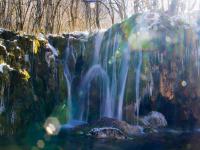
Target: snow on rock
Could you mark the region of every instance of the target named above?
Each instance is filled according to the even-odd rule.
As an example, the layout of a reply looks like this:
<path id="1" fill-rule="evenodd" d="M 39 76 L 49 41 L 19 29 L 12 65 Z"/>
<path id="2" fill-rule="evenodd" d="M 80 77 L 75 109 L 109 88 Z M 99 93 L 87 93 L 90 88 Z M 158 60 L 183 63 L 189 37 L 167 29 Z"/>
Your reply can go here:
<path id="1" fill-rule="evenodd" d="M 5 63 L 1 63 L 0 66 L 0 72 L 3 73 L 3 71 L 4 67 L 5 67 L 11 71 L 14 70 L 14 69 L 10 67 L 11 66 Z"/>
<path id="2" fill-rule="evenodd" d="M 116 128 L 110 127 L 105 127 L 101 128 L 93 128 L 93 129 L 89 131 L 88 135 L 96 138 L 101 138 L 99 139 L 103 138 L 118 139 L 126 139 L 126 137 L 124 133 L 120 130 Z"/>
<path id="3" fill-rule="evenodd" d="M 39 33 L 38 38 L 37 36 L 38 40 L 43 41 L 47 41 L 45 35 L 41 33 Z"/>
<path id="4" fill-rule="evenodd" d="M 137 26 L 139 29 L 139 31 L 149 30 L 153 28 L 155 26 L 161 23 L 160 20 L 160 14 L 156 13 L 151 13 L 147 12 L 149 13 L 144 13 L 144 14 L 139 16 L 138 18 L 137 16 L 136 23 L 137 21 Z"/>
<path id="5" fill-rule="evenodd" d="M 161 113 L 154 111 L 151 112 L 146 116 L 141 119 L 142 122 L 145 126 L 153 128 L 165 127 L 167 126 L 167 122 L 164 115 Z"/>
<path id="6" fill-rule="evenodd" d="M 2 49 L 6 50 L 6 48 L 0 41 L 0 48 L 4 48 Z"/>

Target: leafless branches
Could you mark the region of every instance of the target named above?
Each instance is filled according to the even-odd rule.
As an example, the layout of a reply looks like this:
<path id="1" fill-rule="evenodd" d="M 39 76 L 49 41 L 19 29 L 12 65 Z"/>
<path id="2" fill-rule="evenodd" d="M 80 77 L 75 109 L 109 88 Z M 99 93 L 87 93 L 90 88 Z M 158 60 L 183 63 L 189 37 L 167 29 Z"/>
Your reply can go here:
<path id="1" fill-rule="evenodd" d="M 191 10 L 197 6 L 200 7 L 200 3 L 197 4 L 198 0 L 192 0 L 189 4 L 189 0 L 96 0 L 95 7 L 93 8 L 90 7 L 90 3 L 85 0 L 0 0 L 0 27 L 1 27 L 17 31 L 24 31 L 30 33 L 44 32 L 47 33 L 55 33 L 72 31 L 79 30 L 91 30 L 103 28 L 108 27 L 115 23 L 119 22 L 125 19 L 134 13 L 138 13 L 146 11 L 169 11 L 172 15 L 178 13 L 181 11 Z"/>

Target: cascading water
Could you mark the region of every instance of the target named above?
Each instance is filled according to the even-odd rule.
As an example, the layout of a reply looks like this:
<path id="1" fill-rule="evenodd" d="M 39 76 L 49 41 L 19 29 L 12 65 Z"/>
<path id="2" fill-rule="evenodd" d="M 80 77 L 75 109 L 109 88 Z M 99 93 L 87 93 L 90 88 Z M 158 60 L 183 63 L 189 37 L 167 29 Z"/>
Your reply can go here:
<path id="1" fill-rule="evenodd" d="M 65 62 L 64 75 L 65 76 L 68 90 L 68 96 L 69 118 L 69 122 L 73 120 L 78 120 L 82 122 L 88 121 L 88 117 L 90 112 L 90 93 L 92 81 L 98 79 L 99 82 L 98 85 L 100 89 L 99 93 L 100 97 L 100 117 L 107 117 L 116 118 L 122 121 L 123 117 L 123 111 L 124 97 L 127 78 L 128 74 L 130 57 L 130 48 L 128 44 L 124 44 L 121 48 L 119 40 L 120 38 L 119 33 L 115 33 L 114 37 L 115 38 L 111 39 L 112 35 L 112 30 L 110 30 L 108 36 L 108 40 L 113 41 L 106 43 L 105 50 L 102 54 L 102 43 L 105 39 L 104 32 L 99 32 L 95 35 L 94 42 L 94 48 L 95 48 L 92 59 L 92 64 L 89 68 L 85 75 L 83 76 L 78 89 L 79 109 L 78 117 L 74 119 L 73 115 L 72 94 L 71 86 L 72 88 L 72 76 L 73 76 L 70 72 L 69 67 L 67 61 Z M 136 100 L 138 112 L 137 114 L 139 115 L 139 97 L 140 71 L 142 63 L 142 52 L 139 52 L 139 57 L 140 57 L 136 73 Z M 71 48 L 68 39 L 68 45 L 66 49 L 66 60 L 69 59 L 69 55 L 73 52 L 72 47 Z M 109 52 L 110 48 L 113 51 Z M 99 60 L 103 59 L 103 61 Z"/>
<path id="2" fill-rule="evenodd" d="M 196 63 L 197 67 L 198 77 L 200 74 L 200 47 L 198 47 L 197 50 L 196 59 Z"/>
<path id="3" fill-rule="evenodd" d="M 111 103 L 112 107 L 111 105 L 112 111 L 112 117 L 115 117 L 116 100 L 117 94 L 117 72 L 116 59 L 115 54 L 117 53 L 115 53 L 118 47 L 118 40 L 117 42 L 118 37 L 118 33 L 116 33 L 114 37 L 112 52 L 112 54 L 110 59 L 108 63 L 110 64 L 108 65 L 112 65 L 111 78 L 111 89 L 110 93 L 111 97 L 110 96 L 111 100 L 110 98 Z"/>
<path id="4" fill-rule="evenodd" d="M 3 98 L 1 98 L 0 107 L 0 115 L 3 111 L 4 113 L 5 107 L 5 106 Z"/>
<path id="5" fill-rule="evenodd" d="M 135 89 L 136 105 L 135 106 L 137 118 L 139 118 L 139 114 L 140 104 L 140 99 L 141 101 L 140 96 L 140 76 L 141 72 L 142 60 L 142 51 L 139 51 L 139 57 L 138 55 L 139 60 L 138 65 L 136 70 L 136 74 Z"/>
<path id="6" fill-rule="evenodd" d="M 14 124 L 16 119 L 16 113 L 14 109 L 12 109 L 10 119 L 11 124 Z"/>
<path id="7" fill-rule="evenodd" d="M 93 65 L 98 63 L 99 59 L 99 54 L 101 47 L 102 42 L 104 35 L 105 32 L 103 31 L 98 31 L 95 37 L 94 48 L 95 48 L 94 51 L 93 61 Z"/>
<path id="8" fill-rule="evenodd" d="M 67 41 L 67 46 L 65 51 L 65 55 L 64 70 L 64 74 L 67 85 L 67 93 L 68 97 L 67 98 L 68 114 L 68 122 L 70 122 L 74 120 L 73 113 L 72 95 L 72 85 L 73 79 L 75 75 L 71 72 L 68 65 L 70 64 L 69 60 L 72 60 L 74 64 L 75 62 L 76 64 L 76 58 L 74 52 L 75 52 L 71 44 L 70 45 L 70 40 L 71 40 L 73 39 L 69 36 L 69 37 Z"/>
<path id="9" fill-rule="evenodd" d="M 110 44 L 109 42 L 106 43 L 105 54 L 102 56 L 101 56 L 103 60 L 102 64 L 103 62 L 103 65 L 102 65 L 105 71 L 107 72 L 108 70 L 108 54 L 109 50 L 110 46 L 109 48 Z M 108 41 L 111 41 L 111 38 L 112 30 L 110 30 L 108 36 Z"/>
<path id="10" fill-rule="evenodd" d="M 65 53 L 66 51 L 66 57 L 65 55 L 66 59 L 65 57 L 66 62 L 64 62 L 64 75 L 66 82 L 67 86 L 68 98 L 67 102 L 69 103 L 67 103 L 69 111 L 69 121 L 73 120 L 72 119 L 72 102 L 71 91 L 71 87 L 72 77 L 70 71 L 69 72 L 68 62 L 67 62 L 71 51 L 70 46 L 70 38 L 69 38 L 67 43 L 67 47 Z"/>
<path id="11" fill-rule="evenodd" d="M 2 83 L 1 94 L 0 92 L 1 96 L 0 94 L 0 101 L 1 99 L 0 104 L 0 114 L 5 111 L 5 107 L 4 96 L 3 97 L 4 93 L 4 87 Z"/>
<path id="12" fill-rule="evenodd" d="M 5 122 L 0 130 L 0 135 L 6 130 L 3 126 L 9 126 L 16 130 L 27 117 L 22 115 L 29 110 L 43 112 L 42 116 L 27 115 L 33 117 L 33 121 L 37 121 L 50 114 L 50 109 L 54 109 L 52 116 L 57 117 L 58 121 L 63 115 L 63 108 L 55 106 L 62 104 L 63 99 L 67 99 L 67 117 L 69 125 L 73 127 L 82 123 L 96 120 L 102 117 L 109 117 L 127 121 L 129 123 L 133 123 L 136 118 L 142 117 L 153 110 L 162 112 L 168 118 L 173 115 L 171 122 L 175 122 L 179 116 L 186 111 L 181 121 L 189 120 L 196 120 L 196 104 L 199 97 L 199 85 L 197 84 L 200 80 L 199 76 L 200 72 L 200 56 L 199 37 L 195 37 L 192 30 L 187 31 L 182 26 L 184 22 L 178 22 L 172 25 L 165 17 L 158 17 L 156 22 L 151 23 L 153 15 L 149 15 L 145 18 L 139 19 L 139 24 L 137 19 L 140 13 L 120 23 L 112 26 L 112 28 L 105 32 L 100 32 L 91 35 L 88 39 L 83 42 L 80 35 L 69 34 L 47 38 L 53 43 L 51 45 L 45 41 L 41 41 L 37 37 L 29 39 L 29 35 L 24 42 L 22 35 L 12 37 L 1 41 L 6 47 L 1 49 L 2 60 L 0 65 L 1 81 L 2 86 L 0 96 L 0 119 Z M 31 39 L 40 44 L 37 45 L 37 53 L 32 53 L 32 45 L 27 47 L 31 43 Z M 143 24 L 147 19 L 151 25 L 148 28 L 148 22 Z M 23 101 L 27 99 L 29 96 L 29 100 L 24 105 Z M 190 106 L 194 106 L 194 110 L 191 110 Z M 27 56 L 30 60 L 23 58 Z M 46 107 L 41 107 L 44 103 Z M 20 54 L 18 59 L 18 50 Z M 21 49 L 16 45 L 20 45 Z M 65 50 L 61 49 L 65 46 Z M 56 50 L 59 49 L 60 54 Z M 11 65 L 14 69 L 8 66 Z M 174 110 L 169 109 L 174 107 Z M 61 113 L 59 117 L 56 116 Z"/>
<path id="13" fill-rule="evenodd" d="M 152 74 L 151 72 L 150 77 L 149 89 L 149 93 L 151 97 L 153 95 L 153 91 L 154 83 Z"/>
<path id="14" fill-rule="evenodd" d="M 81 86 L 81 102 L 85 103 L 87 104 L 82 105 L 81 114 L 79 119 L 84 120 L 86 121 L 88 117 L 89 107 L 89 102 L 90 100 L 89 95 L 91 85 L 90 85 L 92 80 L 97 77 L 100 77 L 103 85 L 99 84 L 101 88 L 100 95 L 102 95 L 101 99 L 100 114 L 101 118 L 103 116 L 115 118 L 122 120 L 123 108 L 124 95 L 125 91 L 127 77 L 128 73 L 129 65 L 130 54 L 130 50 L 127 44 L 124 44 L 124 47 L 120 48 L 119 45 L 119 37 L 120 39 L 119 33 L 115 33 L 112 43 L 108 43 L 107 42 L 103 57 L 102 55 L 101 46 L 103 39 L 103 35 L 105 34 L 100 33 L 100 35 L 97 34 L 94 39 L 95 39 L 95 45 L 96 43 L 93 59 L 93 64 L 88 71 L 83 79 Z M 112 29 L 111 31 L 110 29 L 108 39 L 111 40 Z M 104 60 L 101 62 L 97 63 L 99 59 L 99 58 Z M 112 49 L 111 53 L 109 53 L 109 49 Z"/>
<path id="15" fill-rule="evenodd" d="M 80 99 L 82 104 L 81 105 L 80 117 L 79 119 L 83 121 L 87 121 L 88 120 L 89 110 L 89 99 L 87 98 L 86 106 L 85 107 L 84 100 L 84 99 L 87 95 L 90 89 L 90 84 L 92 80 L 99 76 L 99 77 L 101 80 L 103 85 L 102 92 L 103 97 L 102 99 L 100 111 L 100 116 L 103 117 L 103 116 L 112 117 L 111 114 L 111 106 L 109 98 L 110 91 L 109 90 L 109 79 L 107 74 L 102 68 L 100 65 L 93 65 L 89 70 L 85 76 L 81 84 L 80 89 Z M 101 86 L 101 83 L 100 84 Z"/>
<path id="16" fill-rule="evenodd" d="M 129 32 L 124 32 L 130 27 L 123 24 L 114 27 L 105 32 L 98 32 L 89 37 L 84 46 L 80 46 L 74 50 L 72 46 L 80 44 L 75 42 L 70 46 L 69 37 L 66 52 L 64 73 L 66 80 L 68 91 L 68 96 L 69 120 L 90 121 L 92 102 L 94 102 L 100 105 L 97 112 L 98 117 L 107 117 L 116 118 L 120 120 L 124 119 L 123 111 L 124 105 L 132 105 L 135 101 L 135 109 L 131 112 L 136 114 L 139 119 L 140 111 L 140 107 L 141 99 L 146 95 L 151 97 L 154 96 L 154 90 L 159 88 L 160 81 L 153 80 L 162 76 L 161 72 L 163 67 L 169 67 L 173 71 L 172 64 L 168 63 L 169 60 L 176 59 L 180 58 L 180 63 L 182 66 L 182 70 L 185 71 L 189 64 L 192 53 L 190 53 L 189 46 L 185 46 L 185 48 L 181 54 L 172 53 L 175 44 L 181 44 L 179 43 L 173 42 L 173 33 L 168 33 L 168 27 L 162 24 L 162 20 L 160 19 L 160 15 L 145 14 L 144 16 L 137 19 L 135 19 L 135 26 L 131 26 Z M 82 49 L 83 57 L 87 62 L 79 74 L 78 81 L 75 86 L 77 91 L 73 89 L 74 85 L 73 80 L 78 75 L 73 73 L 73 69 L 71 69 L 69 59 L 74 61 L 72 64 L 76 63 L 76 60 L 81 53 L 78 49 Z M 196 57 L 197 64 L 196 65 L 199 69 L 199 52 L 198 50 Z M 73 114 L 73 110 L 80 110 L 76 112 L 76 118 Z M 171 54 L 168 61 L 165 56 Z M 78 51 L 79 54 L 74 54 L 74 51 Z M 162 34 L 162 30 L 167 31 Z M 155 42 L 160 43 L 155 46 Z M 177 74 L 173 72 L 175 78 Z M 74 100 L 77 105 L 73 105 Z M 170 26 L 170 20 L 169 25 L 172 29 L 173 25 Z M 94 91 L 96 95 L 92 95 Z M 163 89 L 164 93 L 165 95 L 165 89 Z M 162 37 L 163 41 L 160 40 Z"/>
<path id="17" fill-rule="evenodd" d="M 129 67 L 130 51 L 131 50 L 127 47 L 126 46 L 124 50 L 123 50 L 121 66 L 120 65 L 119 81 L 119 85 L 121 85 L 121 88 L 119 88 L 119 94 L 118 105 L 117 118 L 120 120 L 122 120 L 123 109 L 124 95 L 125 89 L 127 78 Z"/>
<path id="18" fill-rule="evenodd" d="M 101 96 L 100 116 L 103 117 L 103 116 L 112 117 L 112 113 L 111 109 L 110 98 L 109 78 L 107 72 L 101 67 L 104 65 L 99 64 L 100 55 L 100 51 L 104 35 L 105 32 L 100 31 L 96 33 L 94 43 L 94 50 L 93 61 L 92 65 L 84 77 L 80 87 L 80 98 L 82 105 L 80 117 L 79 119 L 86 121 L 88 120 L 89 110 L 89 99 L 90 93 L 89 95 L 91 81 L 97 77 L 100 77 L 101 82 L 102 80 L 102 85 L 100 86 L 101 90 L 99 91 Z M 85 102 L 86 101 L 87 101 L 86 104 L 84 104 Z M 85 101 L 84 100 L 85 97 Z"/>

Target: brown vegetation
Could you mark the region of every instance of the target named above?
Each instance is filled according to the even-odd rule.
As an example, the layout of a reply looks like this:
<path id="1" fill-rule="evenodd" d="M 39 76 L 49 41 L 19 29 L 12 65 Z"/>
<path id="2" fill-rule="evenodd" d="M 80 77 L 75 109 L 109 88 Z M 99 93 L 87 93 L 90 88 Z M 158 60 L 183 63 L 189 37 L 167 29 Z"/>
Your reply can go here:
<path id="1" fill-rule="evenodd" d="M 1 27 L 16 31 L 21 31 L 29 33 L 45 32 L 46 33 L 56 33 L 73 31 L 78 30 L 88 30 L 90 31 L 99 28 L 106 28 L 117 22 L 121 21 L 125 19 L 132 14 L 146 11 L 150 10 L 157 11 L 168 11 L 171 13 L 177 13 L 179 10 L 184 11 L 186 3 L 182 0 L 166 0 L 164 3 L 164 0 L 96 0 L 94 8 L 90 7 L 91 3 L 86 0 L 0 0 L 0 27 Z M 193 8 L 196 4 L 197 0 L 192 5 Z"/>

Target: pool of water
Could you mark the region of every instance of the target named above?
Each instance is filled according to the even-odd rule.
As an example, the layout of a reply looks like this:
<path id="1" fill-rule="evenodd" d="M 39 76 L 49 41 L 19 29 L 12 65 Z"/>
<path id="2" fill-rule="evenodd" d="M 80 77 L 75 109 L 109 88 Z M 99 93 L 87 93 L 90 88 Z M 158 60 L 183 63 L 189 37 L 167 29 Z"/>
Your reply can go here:
<path id="1" fill-rule="evenodd" d="M 37 136 L 32 137 L 32 135 L 25 139 L 23 138 L 5 140 L 1 141 L 0 150 L 38 150 L 42 149 L 47 150 L 200 150 L 200 131 L 188 131 L 182 132 L 175 130 L 168 130 L 166 131 L 161 131 L 158 133 L 151 134 L 139 136 L 131 140 L 117 140 L 99 139 L 95 139 L 85 136 L 77 136 L 61 134 L 57 136 L 50 137 L 45 134 L 41 134 Z"/>

